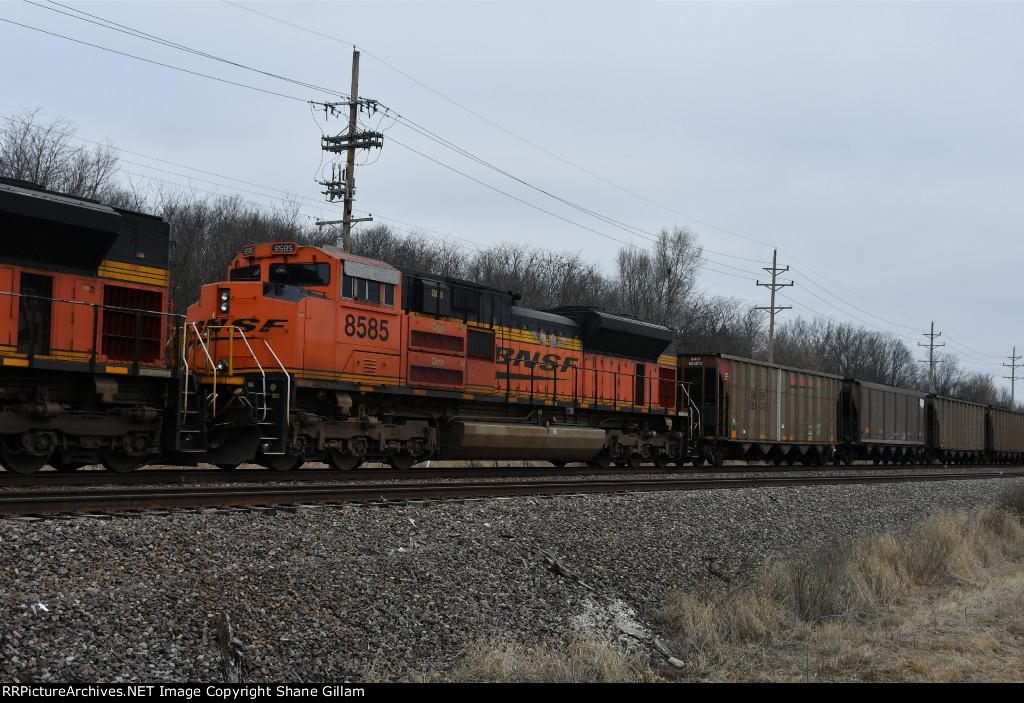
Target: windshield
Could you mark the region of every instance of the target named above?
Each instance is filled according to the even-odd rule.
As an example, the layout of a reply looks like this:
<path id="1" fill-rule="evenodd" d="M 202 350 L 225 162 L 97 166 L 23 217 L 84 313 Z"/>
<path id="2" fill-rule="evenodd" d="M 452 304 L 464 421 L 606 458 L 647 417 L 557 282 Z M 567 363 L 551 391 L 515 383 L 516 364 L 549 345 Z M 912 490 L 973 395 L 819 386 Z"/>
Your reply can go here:
<path id="1" fill-rule="evenodd" d="M 324 286 L 330 284 L 330 265 L 326 263 L 276 263 L 270 265 L 268 282 L 276 284 L 303 286 Z"/>

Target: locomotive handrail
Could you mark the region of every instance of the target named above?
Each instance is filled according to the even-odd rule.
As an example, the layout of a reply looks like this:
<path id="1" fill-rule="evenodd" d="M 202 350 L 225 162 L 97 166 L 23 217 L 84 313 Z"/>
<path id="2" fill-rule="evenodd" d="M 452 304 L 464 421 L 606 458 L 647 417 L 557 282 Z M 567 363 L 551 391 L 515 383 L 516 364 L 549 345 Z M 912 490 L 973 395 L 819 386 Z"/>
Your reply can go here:
<path id="1" fill-rule="evenodd" d="M 181 348 L 179 357 L 180 361 L 184 368 L 184 382 L 183 387 L 184 389 L 182 407 L 182 415 L 181 422 L 183 426 L 186 421 L 188 410 L 189 385 L 190 367 L 188 363 L 187 354 L 188 325 L 186 324 L 179 328 L 179 337 L 181 341 Z"/>
<path id="2" fill-rule="evenodd" d="M 262 415 L 259 422 L 265 421 L 268 411 L 266 387 L 266 376 L 264 368 L 260 363 L 246 337 L 244 331 L 239 327 L 233 327 L 234 330 L 238 330 L 242 340 L 248 348 L 249 352 L 260 371 L 262 387 L 262 404 L 260 408 Z M 234 357 L 230 354 L 234 350 L 229 348 L 229 359 Z"/>
<path id="3" fill-rule="evenodd" d="M 263 342 L 280 367 L 286 378 L 285 411 L 284 417 L 286 425 L 290 424 L 290 375 L 273 350 L 265 338 Z"/>
<path id="4" fill-rule="evenodd" d="M 209 366 L 213 371 L 213 378 L 211 404 L 211 408 L 212 416 L 216 417 L 217 381 L 217 367 L 210 354 L 206 344 L 198 330 L 197 323 L 193 322 L 188 324 L 195 333 L 196 338 L 203 350 L 208 362 Z M 204 330 L 208 333 L 210 330 Z"/>

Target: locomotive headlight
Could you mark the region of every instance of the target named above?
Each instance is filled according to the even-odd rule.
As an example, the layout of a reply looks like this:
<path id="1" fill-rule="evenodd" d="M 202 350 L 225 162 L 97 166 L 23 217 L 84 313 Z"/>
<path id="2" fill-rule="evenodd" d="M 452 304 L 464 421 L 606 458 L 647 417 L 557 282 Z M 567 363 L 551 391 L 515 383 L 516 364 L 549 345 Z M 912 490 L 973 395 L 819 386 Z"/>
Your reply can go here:
<path id="1" fill-rule="evenodd" d="M 219 296 L 219 311 L 222 313 L 227 313 L 229 309 L 230 291 L 226 289 L 220 291 Z"/>

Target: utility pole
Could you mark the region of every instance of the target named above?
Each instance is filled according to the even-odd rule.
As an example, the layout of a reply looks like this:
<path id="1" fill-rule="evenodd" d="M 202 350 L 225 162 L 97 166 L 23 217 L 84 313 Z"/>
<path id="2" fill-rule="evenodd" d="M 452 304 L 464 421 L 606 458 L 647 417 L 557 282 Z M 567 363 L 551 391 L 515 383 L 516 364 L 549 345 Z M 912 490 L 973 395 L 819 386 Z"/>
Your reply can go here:
<path id="1" fill-rule="evenodd" d="M 774 320 L 776 312 L 792 308 L 789 306 L 775 306 L 775 297 L 776 291 L 784 287 L 793 286 L 794 282 L 784 283 L 777 283 L 776 281 L 778 274 L 788 271 L 789 267 L 787 266 L 781 269 L 777 267 L 777 250 L 773 250 L 773 263 L 771 268 L 763 268 L 772 275 L 771 283 L 761 283 L 757 280 L 756 285 L 769 288 L 771 292 L 770 303 L 770 307 L 756 307 L 755 309 L 769 311 L 769 316 L 768 363 L 773 363 L 774 351 Z"/>
<path id="2" fill-rule="evenodd" d="M 1015 362 L 1023 357 L 1016 355 L 1016 347 L 1014 345 L 1011 357 L 1007 357 L 1012 361 L 1008 364 L 1005 363 L 1001 365 L 1011 368 L 1011 376 L 1002 377 L 1011 380 L 1011 409 L 1016 409 L 1014 389 L 1014 384 L 1017 377 L 1015 375 L 1016 368 L 1023 366 Z"/>
<path id="3" fill-rule="evenodd" d="M 944 342 L 940 344 L 935 344 L 935 338 L 941 336 L 941 333 L 934 333 L 934 322 L 931 322 L 931 333 L 923 333 L 923 336 L 929 337 L 929 343 L 918 343 L 918 346 L 929 347 L 929 357 L 927 361 L 923 360 L 919 360 L 920 363 L 929 363 L 929 393 L 935 393 L 934 378 L 934 351 L 935 347 L 945 346 Z"/>
<path id="4" fill-rule="evenodd" d="M 357 119 L 360 108 L 364 106 L 376 110 L 377 105 L 376 101 L 359 101 L 358 93 L 359 51 L 353 48 L 350 100 L 342 103 L 324 103 L 325 111 L 329 108 L 332 112 L 338 107 L 347 105 L 349 109 L 348 129 L 345 134 L 322 138 L 322 150 L 337 154 L 347 152 L 346 165 L 339 174 L 336 165 L 332 164 L 332 180 L 318 182 L 328 189 L 322 192 L 331 202 L 337 198 L 343 198 L 343 219 L 339 221 L 318 221 L 317 226 L 342 224 L 342 251 L 350 252 L 351 226 L 353 222 L 372 221 L 372 217 L 356 219 L 352 219 L 352 206 L 355 191 L 354 174 L 356 149 L 382 148 L 383 135 L 377 132 L 357 132 Z"/>

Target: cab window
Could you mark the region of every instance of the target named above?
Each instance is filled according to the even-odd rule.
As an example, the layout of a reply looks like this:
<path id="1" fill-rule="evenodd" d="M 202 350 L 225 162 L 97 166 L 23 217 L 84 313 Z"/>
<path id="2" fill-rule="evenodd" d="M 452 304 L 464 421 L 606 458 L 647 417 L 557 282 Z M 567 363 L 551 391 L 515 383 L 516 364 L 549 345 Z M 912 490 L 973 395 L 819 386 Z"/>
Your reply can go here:
<path id="1" fill-rule="evenodd" d="M 330 284 L 330 265 L 326 263 L 276 263 L 270 264 L 268 282 L 275 284 L 299 286 L 324 286 Z"/>
<path id="2" fill-rule="evenodd" d="M 250 266 L 232 268 L 229 273 L 229 281 L 257 281 L 261 280 L 261 269 L 260 265 L 254 265 Z"/>
<path id="3" fill-rule="evenodd" d="M 394 306 L 395 285 L 342 274 L 342 284 L 341 297 L 358 301 Z"/>

